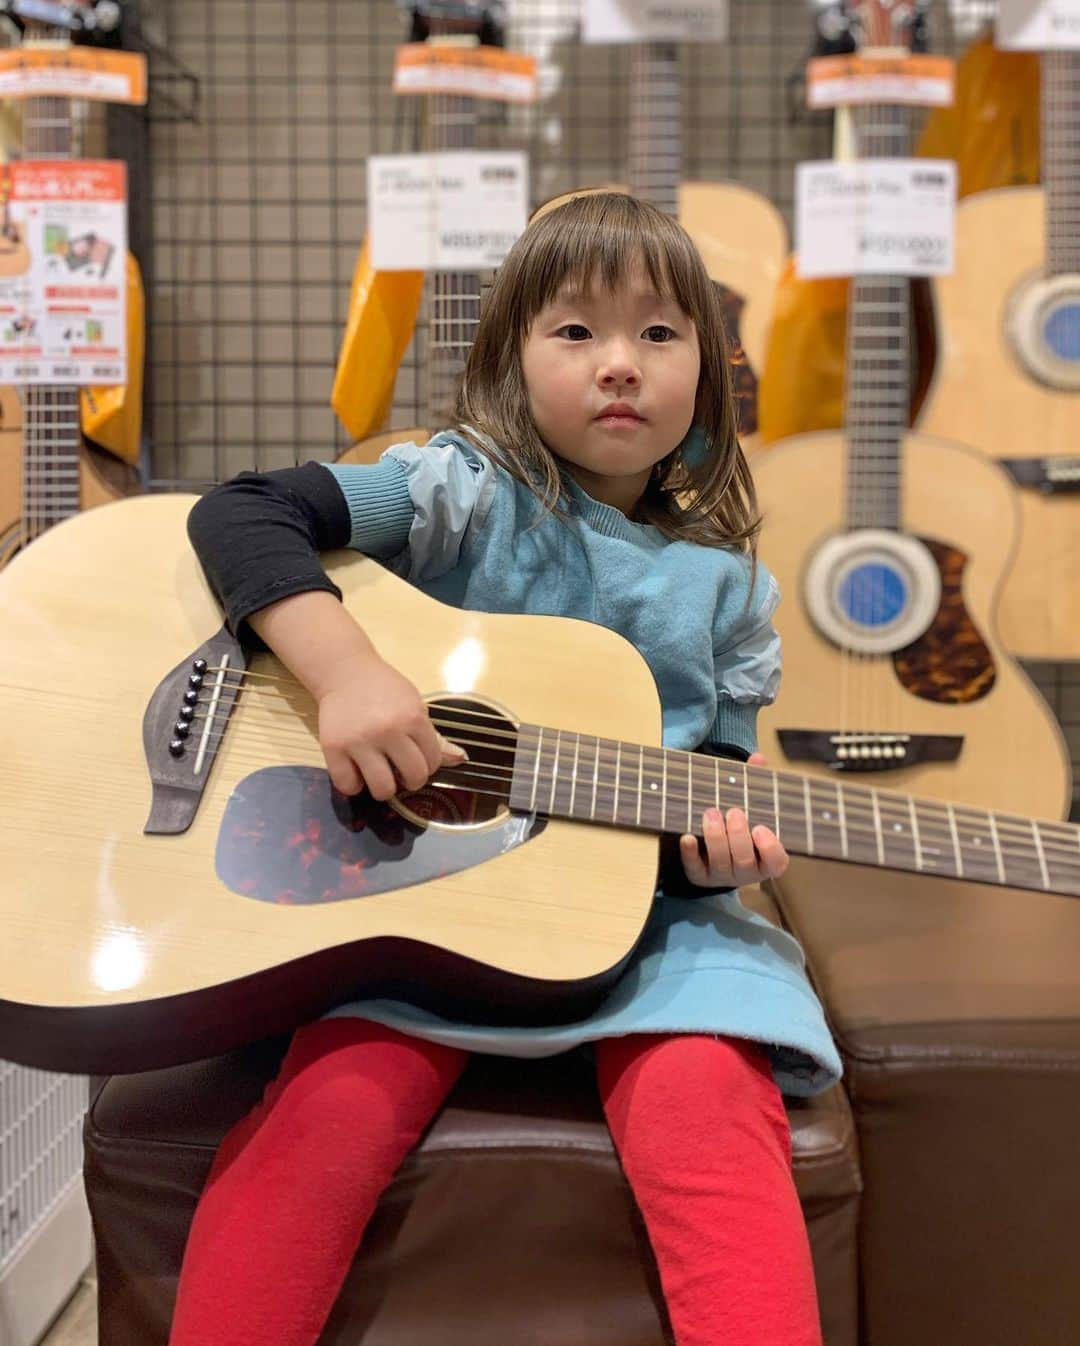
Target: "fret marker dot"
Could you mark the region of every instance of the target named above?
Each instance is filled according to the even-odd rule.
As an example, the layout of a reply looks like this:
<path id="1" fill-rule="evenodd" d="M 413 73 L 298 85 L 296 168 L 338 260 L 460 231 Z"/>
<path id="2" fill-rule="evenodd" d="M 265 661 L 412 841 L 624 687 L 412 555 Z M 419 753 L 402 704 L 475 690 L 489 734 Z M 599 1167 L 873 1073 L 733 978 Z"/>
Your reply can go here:
<path id="1" fill-rule="evenodd" d="M 903 828 L 901 824 L 895 822 L 892 829 L 896 832 L 902 832 Z"/>
<path id="2" fill-rule="evenodd" d="M 733 785 L 737 783 L 736 777 L 732 775 L 733 776 L 729 776 L 729 783 Z"/>
<path id="3" fill-rule="evenodd" d="M 973 844 L 977 846 L 981 845 L 981 838 L 977 836 L 973 838 Z"/>
<path id="4" fill-rule="evenodd" d="M 828 821 L 832 819 L 832 814 L 828 811 L 823 811 L 822 815 L 824 819 Z"/>
<path id="5" fill-rule="evenodd" d="M 649 788 L 654 791 L 658 789 L 658 784 L 655 782 L 651 782 Z"/>

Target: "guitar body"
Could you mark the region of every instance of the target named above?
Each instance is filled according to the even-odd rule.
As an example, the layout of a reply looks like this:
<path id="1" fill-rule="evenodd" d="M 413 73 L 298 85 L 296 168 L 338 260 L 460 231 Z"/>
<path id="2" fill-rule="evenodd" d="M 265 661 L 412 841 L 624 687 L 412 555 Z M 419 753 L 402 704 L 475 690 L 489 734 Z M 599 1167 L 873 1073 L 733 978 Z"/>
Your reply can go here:
<path id="1" fill-rule="evenodd" d="M 788 249 L 787 229 L 777 208 L 761 194 L 735 183 L 681 183 L 677 216 L 699 250 L 711 279 L 726 292 L 725 308 L 729 337 L 741 347 L 733 373 L 739 404 L 740 443 L 747 452 L 759 447 L 758 416 L 758 382 L 763 369 L 775 295 Z"/>
<path id="2" fill-rule="evenodd" d="M 807 774 L 836 777 L 833 768 L 808 761 L 789 762 L 778 737 L 781 728 L 827 732 L 871 729 L 927 736 L 963 736 L 957 759 L 890 766 L 872 775 L 853 773 L 847 778 L 889 789 L 1055 818 L 1068 816 L 1071 771 L 1060 731 L 1037 691 L 1003 647 L 996 631 L 995 601 L 1011 559 L 1017 524 L 1016 494 L 1007 475 L 972 449 L 917 433 L 904 437 L 902 516 L 906 533 L 930 542 L 942 569 L 942 601 L 926 635 L 900 653 L 863 656 L 848 661 L 810 618 L 803 590 L 807 568 L 826 540 L 843 533 L 847 442 L 844 434 L 825 431 L 781 440 L 753 462 L 754 479 L 764 519 L 759 556 L 774 574 L 785 597 L 774 619 L 783 639 L 786 673 L 777 702 L 759 716 L 759 746 L 775 768 L 794 765 Z"/>
<path id="3" fill-rule="evenodd" d="M 427 443 L 436 431 L 420 426 L 413 426 L 368 436 L 349 447 L 335 461 L 341 464 L 372 464 L 378 461 L 384 451 L 393 445 L 410 442 L 422 445 Z"/>
<path id="4" fill-rule="evenodd" d="M 1080 444 L 1080 380 L 1070 389 L 1053 386 L 1033 374 L 1016 348 L 1027 336 L 1015 323 L 1016 304 L 1028 284 L 1042 276 L 1045 252 L 1045 195 L 1041 187 L 1016 187 L 979 193 L 959 203 L 956 218 L 956 268 L 953 275 L 934 279 L 939 328 L 938 363 L 918 425 L 925 432 L 965 440 L 996 460 L 1076 455 Z M 1080 660 L 1080 491 L 1049 495 L 1025 487 L 1018 491 L 1022 522 L 1018 553 L 1001 595 L 999 625 L 1005 647 L 1021 657 Z M 1080 293 L 1080 277 L 1071 277 L 1073 290 Z"/>
<path id="5" fill-rule="evenodd" d="M 90 1072 L 138 1070 L 213 1054 L 257 1037 L 286 1030 L 359 992 L 400 994 L 482 1018 L 555 1021 L 585 1012 L 631 956 L 651 906 L 657 871 L 656 836 L 549 819 L 518 845 L 494 823 L 408 831 L 398 817 L 389 860 L 371 821 L 337 829 L 357 850 L 338 867 L 363 894 L 324 893 L 322 869 L 307 870 L 312 822 L 299 793 L 260 823 L 298 873 L 320 874 L 315 892 L 249 896 L 250 879 L 223 881 L 217 869 L 258 830 L 251 820 L 222 824 L 232 796 L 234 810 L 260 797 L 254 773 L 286 764 L 308 781 L 324 806 L 330 799 L 310 700 L 296 684 L 265 680 L 234 711 L 191 827 L 176 835 L 143 835 L 152 799 L 143 742 L 143 715 L 158 683 L 221 627 L 221 617 L 185 536 L 193 495 L 147 495 L 69 518 L 19 555 L 0 575 L 0 627 L 5 634 L 0 713 L 7 728 L 0 791 L 0 926 L 0 1040 L 3 1056 L 56 1069 Z M 326 558 L 329 570 L 384 656 L 427 693 L 454 691 L 489 700 L 516 719 L 659 745 L 660 705 L 649 666 L 624 639 L 599 626 L 564 619 L 463 613 L 427 598 L 374 562 L 347 551 Z M 261 653 L 248 664 L 252 673 L 284 674 L 274 657 Z M 409 881 L 418 863 L 434 864 L 422 882 Z M 479 846 L 492 852 L 482 865 L 468 860 Z"/>

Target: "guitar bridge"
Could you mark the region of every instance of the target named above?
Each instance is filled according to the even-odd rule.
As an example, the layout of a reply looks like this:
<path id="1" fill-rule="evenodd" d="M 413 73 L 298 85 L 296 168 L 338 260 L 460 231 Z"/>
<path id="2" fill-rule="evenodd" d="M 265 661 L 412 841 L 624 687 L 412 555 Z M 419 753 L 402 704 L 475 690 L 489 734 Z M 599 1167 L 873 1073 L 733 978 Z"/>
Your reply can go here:
<path id="1" fill-rule="evenodd" d="M 780 729 L 777 734 L 782 750 L 789 761 L 808 761 L 824 765 L 833 770 L 848 772 L 876 772 L 917 765 L 924 762 L 957 760 L 964 742 L 962 736 L 874 732 L 851 732 Z"/>
<path id="2" fill-rule="evenodd" d="M 172 670 L 155 689 L 143 717 L 143 744 L 152 787 L 151 809 L 143 831 L 147 834 L 177 834 L 188 830 L 195 816 L 217 751 L 239 692 L 239 685 L 247 663 L 246 653 L 238 642 L 224 627 Z"/>
<path id="3" fill-rule="evenodd" d="M 1036 489 L 1048 495 L 1080 492 L 1080 457 L 1063 455 L 1043 458 L 1017 459 L 999 459 L 999 463 L 1012 477 L 1018 485 Z"/>

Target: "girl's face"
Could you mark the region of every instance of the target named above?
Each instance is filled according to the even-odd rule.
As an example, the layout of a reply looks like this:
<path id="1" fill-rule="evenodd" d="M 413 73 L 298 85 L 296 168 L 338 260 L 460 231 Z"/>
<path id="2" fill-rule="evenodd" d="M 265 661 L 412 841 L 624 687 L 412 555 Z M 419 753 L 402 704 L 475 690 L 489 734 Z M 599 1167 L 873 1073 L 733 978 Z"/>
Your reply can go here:
<path id="1" fill-rule="evenodd" d="M 658 296 L 643 266 L 612 292 L 597 279 L 586 294 L 566 287 L 536 317 L 522 347 L 521 358 L 530 411 L 542 440 L 565 464 L 576 482 L 593 498 L 630 513 L 643 493 L 653 467 L 681 442 L 693 421 L 700 366 L 700 350 L 695 325 L 672 299 Z"/>

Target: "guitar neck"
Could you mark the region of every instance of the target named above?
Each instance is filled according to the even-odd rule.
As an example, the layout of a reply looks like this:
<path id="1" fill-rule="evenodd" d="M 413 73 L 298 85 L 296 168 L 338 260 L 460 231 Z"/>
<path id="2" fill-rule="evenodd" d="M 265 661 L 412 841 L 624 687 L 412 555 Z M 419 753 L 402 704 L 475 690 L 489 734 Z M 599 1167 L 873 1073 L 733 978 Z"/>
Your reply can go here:
<path id="1" fill-rule="evenodd" d="M 23 540 L 28 543 L 49 528 L 78 512 L 81 501 L 79 448 L 81 444 L 80 413 L 77 387 L 62 385 L 27 385 L 24 390 L 23 501 Z"/>
<path id="2" fill-rule="evenodd" d="M 466 272 L 437 272 L 428 279 L 428 357 L 420 404 L 426 412 L 427 423 L 432 429 L 452 419 L 453 404 L 479 320 L 481 288 L 479 274 Z M 433 152 L 476 149 L 477 109 L 475 98 L 456 94 L 431 94 L 428 103 L 428 139 Z M 454 34 L 443 31 L 437 21 L 433 23 L 431 42 L 455 41 Z"/>
<path id="3" fill-rule="evenodd" d="M 1056 50 L 1042 53 L 1041 109 L 1043 174 L 1046 196 L 1046 258 L 1048 275 L 1055 275 L 1080 272 L 1080 103 L 1077 91 L 1080 87 L 1080 50 Z"/>
<path id="4" fill-rule="evenodd" d="M 846 371 L 846 425 L 848 437 L 847 523 L 850 528 L 898 529 L 901 525 L 901 443 L 907 426 L 910 389 L 910 290 L 906 276 L 866 274 L 853 277 L 850 303 Z M 910 141 L 908 110 L 895 105 L 871 105 L 854 111 L 857 150 L 860 157 L 887 158 L 904 156 Z"/>
<path id="5" fill-rule="evenodd" d="M 630 148 L 629 181 L 631 193 L 656 206 L 667 214 L 676 215 L 678 207 L 678 189 L 682 168 L 682 132 L 678 48 L 671 42 L 651 42 L 636 45 L 632 50 L 630 89 L 631 95 L 629 144 Z"/>
<path id="6" fill-rule="evenodd" d="M 81 499 L 79 454 L 81 445 L 79 390 L 75 385 L 30 385 L 24 390 L 23 533 L 26 543 L 80 510 Z M 44 95 L 24 100 L 22 155 L 28 159 L 67 160 L 74 156 L 74 132 L 71 99 Z M 39 41 L 33 45 L 52 45 L 64 50 L 70 43 L 64 38 L 46 43 Z M 48 27 L 40 25 L 47 37 Z"/>
<path id="7" fill-rule="evenodd" d="M 525 811 L 646 831 L 702 835 L 702 814 L 711 807 L 744 809 L 752 826 L 768 825 L 791 853 L 1080 897 L 1080 826 L 1039 820 L 758 767 L 689 752 L 654 748 L 524 724 L 519 727 L 510 794 L 511 806 Z"/>

